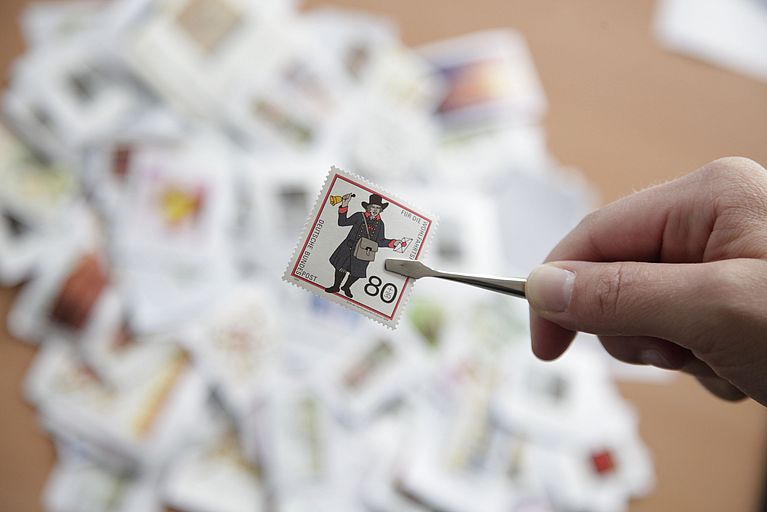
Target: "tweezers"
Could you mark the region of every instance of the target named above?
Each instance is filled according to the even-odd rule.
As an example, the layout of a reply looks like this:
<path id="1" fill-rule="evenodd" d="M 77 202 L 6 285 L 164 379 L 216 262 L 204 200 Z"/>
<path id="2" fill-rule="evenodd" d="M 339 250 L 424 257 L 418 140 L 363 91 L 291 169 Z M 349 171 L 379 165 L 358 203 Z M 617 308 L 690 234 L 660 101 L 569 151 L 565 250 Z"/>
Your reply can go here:
<path id="1" fill-rule="evenodd" d="M 526 298 L 525 290 L 527 278 L 504 278 L 445 272 L 434 270 L 417 260 L 390 258 L 385 260 L 385 270 L 414 279 L 419 279 L 425 277 L 433 277 L 462 283 L 492 291 L 522 298 Z"/>

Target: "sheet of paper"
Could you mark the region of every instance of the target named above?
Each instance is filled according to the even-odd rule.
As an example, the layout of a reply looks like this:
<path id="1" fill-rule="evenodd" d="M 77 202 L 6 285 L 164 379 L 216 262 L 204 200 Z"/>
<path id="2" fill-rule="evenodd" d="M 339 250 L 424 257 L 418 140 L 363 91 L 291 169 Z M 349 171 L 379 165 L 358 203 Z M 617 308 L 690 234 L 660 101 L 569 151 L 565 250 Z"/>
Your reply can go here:
<path id="1" fill-rule="evenodd" d="M 655 22 L 655 31 L 662 44 L 670 50 L 695 57 L 730 70 L 750 76 L 763 81 L 767 81 L 767 55 L 763 50 L 767 45 L 767 9 L 760 0 L 664 0 L 658 3 Z"/>

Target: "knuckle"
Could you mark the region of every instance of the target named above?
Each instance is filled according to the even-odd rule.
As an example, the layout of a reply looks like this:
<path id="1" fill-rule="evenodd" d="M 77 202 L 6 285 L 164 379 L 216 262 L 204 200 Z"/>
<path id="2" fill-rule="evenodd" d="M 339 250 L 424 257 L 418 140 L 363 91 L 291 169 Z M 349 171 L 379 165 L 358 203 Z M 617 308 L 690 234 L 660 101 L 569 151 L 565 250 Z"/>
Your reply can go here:
<path id="1" fill-rule="evenodd" d="M 615 317 L 619 315 L 623 305 L 624 290 L 627 283 L 627 273 L 625 264 L 621 263 L 609 264 L 600 274 L 594 285 L 595 310 L 603 317 Z"/>
<path id="2" fill-rule="evenodd" d="M 734 177 L 740 177 L 751 178 L 763 176 L 767 171 L 758 163 L 753 160 L 746 157 L 734 156 L 730 156 L 717 159 L 703 166 L 700 171 L 703 176 L 709 179 L 731 179 Z"/>
<path id="3" fill-rule="evenodd" d="M 592 249 L 597 249 L 599 246 L 596 239 L 598 238 L 598 229 L 596 228 L 599 224 L 604 214 L 603 210 L 599 209 L 591 212 L 584 216 L 572 232 L 578 232 L 584 237 Z"/>
<path id="4" fill-rule="evenodd" d="M 720 213 L 727 212 L 736 212 L 749 218 L 756 214 L 761 217 L 767 210 L 767 170 L 755 161 L 744 157 L 725 157 L 713 161 L 701 168 L 698 172 L 704 186 L 713 192 L 715 201 L 719 206 Z"/>
<path id="5" fill-rule="evenodd" d="M 743 157 L 726 157 L 715 160 L 704 166 L 698 171 L 704 182 L 713 183 L 724 189 L 725 191 L 730 190 L 740 192 L 748 192 L 753 191 L 754 187 L 763 188 L 766 180 L 767 182 L 767 171 L 761 165 L 750 159 Z"/>
<path id="6" fill-rule="evenodd" d="M 580 230 L 584 230 L 588 231 L 594 224 L 597 220 L 599 215 L 601 215 L 601 210 L 594 210 L 584 216 L 577 225 L 575 229 Z"/>

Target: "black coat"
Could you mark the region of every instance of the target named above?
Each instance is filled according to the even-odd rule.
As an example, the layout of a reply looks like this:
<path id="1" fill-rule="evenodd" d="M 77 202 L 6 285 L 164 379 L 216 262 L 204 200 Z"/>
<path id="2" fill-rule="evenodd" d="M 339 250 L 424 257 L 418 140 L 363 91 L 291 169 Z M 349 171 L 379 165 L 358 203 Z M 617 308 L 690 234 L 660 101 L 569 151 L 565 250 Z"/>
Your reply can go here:
<path id="1" fill-rule="evenodd" d="M 363 237 L 368 238 L 376 242 L 379 247 L 390 247 L 393 240 L 385 238 L 385 227 L 380 215 L 374 220 L 367 219 L 367 230 L 364 221 L 363 212 L 358 212 L 347 218 L 347 212 L 339 209 L 338 226 L 352 226 L 345 240 L 340 243 L 329 259 L 330 262 L 336 270 L 345 270 L 353 277 L 359 278 L 366 277 L 368 261 L 361 260 L 353 256 L 354 249 L 359 239 Z"/>

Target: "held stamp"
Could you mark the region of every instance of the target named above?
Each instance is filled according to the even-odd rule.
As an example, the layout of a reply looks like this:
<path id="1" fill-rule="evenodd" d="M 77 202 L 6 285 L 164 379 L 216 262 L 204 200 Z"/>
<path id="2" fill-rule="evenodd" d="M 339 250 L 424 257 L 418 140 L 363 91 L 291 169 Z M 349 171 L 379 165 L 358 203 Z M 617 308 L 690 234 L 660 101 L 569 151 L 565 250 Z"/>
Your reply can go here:
<path id="1" fill-rule="evenodd" d="M 435 221 L 432 215 L 416 209 L 360 177 L 332 167 L 283 278 L 286 281 L 356 310 L 389 327 L 395 328 L 411 292 L 413 280 L 384 270 L 384 262 L 388 257 L 407 258 L 413 260 L 421 258 L 426 250 L 434 230 Z"/>

